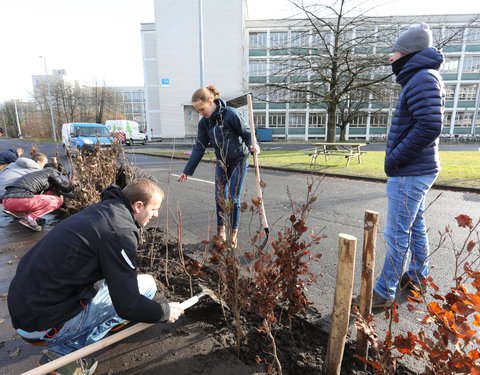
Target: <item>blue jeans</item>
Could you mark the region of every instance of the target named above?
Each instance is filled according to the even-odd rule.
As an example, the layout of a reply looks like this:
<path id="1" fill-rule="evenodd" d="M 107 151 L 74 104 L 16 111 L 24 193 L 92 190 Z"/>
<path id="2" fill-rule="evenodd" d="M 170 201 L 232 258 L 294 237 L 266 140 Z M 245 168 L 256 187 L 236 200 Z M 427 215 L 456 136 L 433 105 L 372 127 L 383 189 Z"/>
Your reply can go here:
<path id="1" fill-rule="evenodd" d="M 374 288 L 381 297 L 391 299 L 395 297 L 398 284 L 406 264 L 409 249 L 411 253 L 411 259 L 407 274 L 417 283 L 427 276 L 429 248 L 425 222 L 423 215 L 425 208 L 425 199 L 428 192 L 438 174 L 419 176 L 389 177 L 386 189 L 388 200 L 387 216 L 384 233 L 387 249 L 383 270 Z"/>
<path id="2" fill-rule="evenodd" d="M 237 164 L 225 167 L 221 162 L 217 161 L 215 178 L 216 182 L 215 187 L 215 196 L 217 220 L 217 226 L 222 226 L 226 224 L 226 221 L 224 215 L 224 209 L 228 202 L 233 202 L 233 210 L 230 206 L 230 219 L 229 223 L 232 229 L 238 229 L 239 225 L 240 211 L 240 200 L 241 194 L 248 169 L 248 159 L 247 157 Z"/>
<path id="3" fill-rule="evenodd" d="M 62 356 L 91 344 L 101 339 L 108 333 L 110 329 L 121 323 L 126 321 L 118 316 L 113 306 L 106 283 L 104 282 L 91 302 L 77 315 L 65 323 L 65 324 L 56 335 L 51 338 L 45 337 L 49 351 Z M 148 298 L 152 299 L 155 294 L 157 289 L 154 279 L 149 275 L 137 275 L 139 292 Z"/>

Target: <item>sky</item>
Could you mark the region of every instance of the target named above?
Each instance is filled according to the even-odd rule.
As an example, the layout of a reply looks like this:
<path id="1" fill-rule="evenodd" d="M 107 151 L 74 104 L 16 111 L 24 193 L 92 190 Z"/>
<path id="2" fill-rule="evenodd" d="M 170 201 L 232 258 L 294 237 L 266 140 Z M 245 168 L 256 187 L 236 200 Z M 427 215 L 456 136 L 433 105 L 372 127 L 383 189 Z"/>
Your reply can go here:
<path id="1" fill-rule="evenodd" d="M 10 98 L 26 100 L 31 99 L 30 94 L 32 90 L 32 75 L 45 75 L 44 59 L 38 56 L 45 56 L 49 74 L 54 69 L 65 69 L 70 80 L 79 80 L 112 86 L 143 86 L 143 71 L 140 23 L 154 22 L 154 0 L 0 0 L 0 47 L 2 51 L 0 61 L 0 103 Z M 466 0 L 367 0 L 369 8 L 376 3 L 385 5 L 376 7 L 372 15 L 400 15 L 480 13 L 480 1 Z M 282 18 L 294 15 L 296 11 L 292 7 L 288 0 L 248 0 L 248 15 L 249 19 Z M 197 6 L 198 0 L 186 0 L 192 2 L 192 6 Z"/>

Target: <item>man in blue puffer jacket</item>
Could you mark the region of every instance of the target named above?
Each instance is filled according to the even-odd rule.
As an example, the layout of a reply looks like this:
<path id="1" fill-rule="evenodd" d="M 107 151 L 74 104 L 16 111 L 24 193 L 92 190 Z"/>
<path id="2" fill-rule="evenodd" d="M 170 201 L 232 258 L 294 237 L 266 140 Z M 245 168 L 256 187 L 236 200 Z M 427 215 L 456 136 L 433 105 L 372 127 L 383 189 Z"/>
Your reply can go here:
<path id="1" fill-rule="evenodd" d="M 387 141 L 385 164 L 385 172 L 389 178 L 387 184 L 388 208 L 384 235 L 387 245 L 387 252 L 382 272 L 375 286 L 372 301 L 372 308 L 391 307 L 399 282 L 401 288 L 414 288 L 422 293 L 426 291 L 425 281 L 428 269 L 429 246 L 423 214 L 425 209 L 425 199 L 440 170 L 440 161 L 438 151 L 438 138 L 441 133 L 444 110 L 445 95 L 442 79 L 438 71 L 444 60 L 442 53 L 432 47 L 432 34 L 427 24 L 422 24 L 411 28 L 400 36 L 393 47 L 392 70 L 397 77 L 396 81 L 403 87 L 398 100 Z M 408 270 L 403 274 L 408 249 L 412 255 Z"/>

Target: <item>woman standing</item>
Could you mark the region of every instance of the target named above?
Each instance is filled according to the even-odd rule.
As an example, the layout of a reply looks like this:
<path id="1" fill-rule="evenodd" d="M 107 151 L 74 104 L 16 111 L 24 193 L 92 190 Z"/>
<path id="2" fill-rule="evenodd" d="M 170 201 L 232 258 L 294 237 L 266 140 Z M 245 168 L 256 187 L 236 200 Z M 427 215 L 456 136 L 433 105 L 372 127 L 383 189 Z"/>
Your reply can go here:
<path id="1" fill-rule="evenodd" d="M 192 176 L 206 149 L 209 145 L 214 147 L 217 161 L 215 171 L 215 196 L 217 219 L 217 236 L 224 241 L 226 240 L 225 229 L 226 222 L 224 214 L 225 207 L 231 207 L 230 214 L 230 223 L 232 230 L 231 243 L 236 247 L 240 214 L 240 198 L 248 167 L 248 161 L 249 153 L 254 151 L 251 141 L 250 129 L 235 108 L 227 107 L 224 100 L 220 99 L 220 95 L 214 85 L 207 86 L 209 87 L 197 89 L 192 96 L 192 103 L 195 109 L 202 117 L 198 124 L 198 132 L 194 148 L 181 176 L 177 181 L 181 182 L 187 180 L 188 176 Z M 257 145 L 255 152 L 260 153 Z"/>

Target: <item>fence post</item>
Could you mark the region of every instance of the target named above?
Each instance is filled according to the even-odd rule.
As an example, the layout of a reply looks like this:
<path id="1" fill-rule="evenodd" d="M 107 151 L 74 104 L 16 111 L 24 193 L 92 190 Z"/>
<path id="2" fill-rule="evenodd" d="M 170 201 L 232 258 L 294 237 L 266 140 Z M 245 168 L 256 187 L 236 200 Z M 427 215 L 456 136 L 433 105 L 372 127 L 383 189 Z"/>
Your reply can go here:
<path id="1" fill-rule="evenodd" d="M 353 279 L 355 262 L 356 244 L 357 240 L 356 237 L 346 234 L 339 234 L 339 249 L 336 286 L 331 322 L 331 328 L 329 336 L 324 373 L 329 375 L 336 374 L 340 374 L 341 365 L 349 322 L 353 284 Z"/>
<path id="2" fill-rule="evenodd" d="M 359 313 L 364 317 L 368 317 L 371 312 L 373 288 L 374 272 L 375 259 L 376 239 L 377 229 L 378 225 L 379 213 L 374 211 L 366 210 L 364 218 L 364 233 L 363 248 L 362 263 L 361 286 L 360 294 Z M 366 358 L 368 353 L 368 341 L 367 336 L 363 334 L 364 333 L 357 329 L 357 342 L 356 351 L 358 356 Z M 366 370 L 366 364 L 358 360 L 359 369 Z"/>

